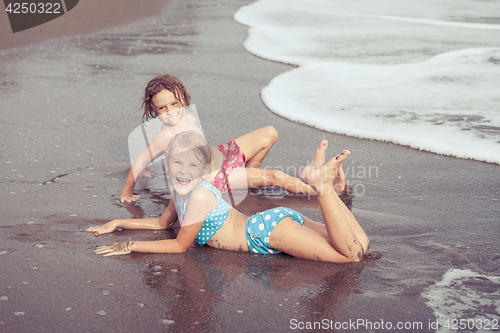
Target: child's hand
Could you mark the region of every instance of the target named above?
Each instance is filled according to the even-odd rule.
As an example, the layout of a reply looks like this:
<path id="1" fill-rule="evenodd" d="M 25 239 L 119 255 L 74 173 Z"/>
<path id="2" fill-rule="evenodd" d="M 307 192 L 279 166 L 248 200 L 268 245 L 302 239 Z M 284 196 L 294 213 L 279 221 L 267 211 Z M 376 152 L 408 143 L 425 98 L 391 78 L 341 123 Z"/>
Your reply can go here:
<path id="1" fill-rule="evenodd" d="M 140 199 L 140 195 L 128 194 L 122 194 L 120 201 L 123 203 L 128 202 L 134 202 Z"/>
<path id="2" fill-rule="evenodd" d="M 85 229 L 86 232 L 94 233 L 95 236 L 98 236 L 102 234 L 109 233 L 113 232 L 116 228 L 115 220 L 114 220 L 100 226 L 96 226 L 90 227 Z"/>
<path id="3" fill-rule="evenodd" d="M 109 256 L 129 254 L 131 254 L 130 245 L 134 242 L 130 241 L 129 242 L 119 243 L 113 245 L 107 246 L 101 246 L 97 248 L 94 252 L 99 255 L 100 253 L 104 256 Z"/>

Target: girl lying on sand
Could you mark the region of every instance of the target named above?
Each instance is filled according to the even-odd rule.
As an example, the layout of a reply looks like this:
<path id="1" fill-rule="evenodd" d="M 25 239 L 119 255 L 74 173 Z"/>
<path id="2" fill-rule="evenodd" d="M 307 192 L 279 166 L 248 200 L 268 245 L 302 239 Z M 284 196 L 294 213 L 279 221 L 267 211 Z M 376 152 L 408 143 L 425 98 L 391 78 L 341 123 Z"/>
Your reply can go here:
<path id="1" fill-rule="evenodd" d="M 276 130 L 272 126 L 268 126 L 249 133 L 227 143 L 219 145 L 216 152 L 220 158 L 214 160 L 216 169 L 221 171 L 212 175 L 212 179 L 205 179 L 222 192 L 228 190 L 231 183 L 231 189 L 245 189 L 266 186 L 279 186 L 293 193 L 315 194 L 314 190 L 300 179 L 288 175 L 278 170 L 263 169 L 259 168 L 263 160 L 278 138 Z M 178 133 L 190 130 L 201 133 L 193 116 L 185 113 L 185 107 L 190 106 L 190 96 L 181 80 L 170 74 L 165 74 L 153 78 L 146 87 L 143 99 L 144 112 L 143 116 L 144 120 L 158 117 L 163 124 L 159 132 L 149 146 L 141 152 L 132 165 L 122 191 L 121 202 L 137 201 L 140 196 L 132 194 L 138 177 L 154 159 L 164 153 L 169 141 Z M 336 182 L 336 190 L 339 194 L 345 188 L 345 180 L 341 172 Z"/>
<path id="2" fill-rule="evenodd" d="M 338 197 L 334 189 L 334 180 L 342 163 L 351 152 L 345 150 L 325 164 L 325 153 L 327 144 L 324 140 L 318 148 L 311 163 L 305 170 L 304 180 L 316 191 L 325 224 L 315 222 L 292 209 L 280 207 L 261 212 L 249 217 L 232 208 L 222 199 L 219 191 L 212 185 L 203 180 L 211 174 L 211 150 L 202 135 L 193 131 L 186 131 L 176 135 L 170 142 L 166 150 L 165 165 L 174 188 L 169 205 L 160 218 L 128 219 L 113 220 L 103 225 L 86 229 L 96 235 L 113 232 L 118 227 L 129 229 L 163 229 L 172 225 L 178 215 L 181 227 L 176 238 L 156 241 L 131 241 L 113 245 L 98 247 L 94 252 L 107 256 L 127 254 L 134 252 L 163 253 L 182 253 L 195 242 L 199 247 L 205 244 L 217 248 L 266 254 L 283 252 L 296 257 L 317 260 L 335 262 L 344 262 L 359 261 L 368 250 L 369 242 L 367 235 L 350 212 Z"/>

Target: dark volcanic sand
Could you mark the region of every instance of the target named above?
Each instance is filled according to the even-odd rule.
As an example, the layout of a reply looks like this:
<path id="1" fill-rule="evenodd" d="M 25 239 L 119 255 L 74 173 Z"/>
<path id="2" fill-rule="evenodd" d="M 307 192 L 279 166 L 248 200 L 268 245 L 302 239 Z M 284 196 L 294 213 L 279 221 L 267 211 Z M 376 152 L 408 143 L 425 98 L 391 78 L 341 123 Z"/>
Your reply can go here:
<path id="1" fill-rule="evenodd" d="M 435 316 L 419 294 L 451 268 L 467 268 L 483 274 L 499 275 L 499 247 L 496 241 L 499 190 L 498 165 L 441 156 L 391 144 L 334 135 L 286 120 L 269 112 L 260 101 L 259 91 L 275 76 L 291 67 L 255 58 L 241 48 L 248 30 L 231 20 L 233 12 L 251 1 L 171 1 L 163 16 L 104 32 L 49 41 L 24 48 L 0 51 L 0 127 L 0 172 L 2 212 L 0 219 L 0 332 L 80 332 L 201 331 L 222 332 L 289 331 L 291 320 L 348 322 L 363 319 L 374 322 L 423 322 L 423 331 Z M 228 141 L 259 127 L 273 125 L 281 136 L 264 163 L 269 167 L 306 166 L 323 135 L 330 141 L 330 156 L 344 148 L 353 152 L 344 166 L 351 184 L 364 186 L 365 192 L 355 198 L 353 211 L 371 237 L 371 257 L 356 264 L 329 264 L 296 259 L 285 255 L 265 256 L 195 247 L 180 255 L 135 254 L 103 259 L 92 252 L 97 245 L 132 239 L 156 239 L 175 236 L 174 231 L 123 231 L 96 238 L 83 229 L 116 218 L 153 216 L 161 213 L 169 198 L 156 180 L 141 183 L 137 192 L 143 196 L 136 205 L 121 205 L 117 200 L 129 168 L 127 136 L 140 122 L 140 95 L 150 77 L 169 71 L 183 79 L 195 102 L 206 136 L 215 144 Z M 245 214 L 275 206 L 290 206 L 318 220 L 322 219 L 315 200 L 303 196 L 251 194 L 239 207 Z M 361 176 L 358 171 L 372 167 L 372 175 Z"/>

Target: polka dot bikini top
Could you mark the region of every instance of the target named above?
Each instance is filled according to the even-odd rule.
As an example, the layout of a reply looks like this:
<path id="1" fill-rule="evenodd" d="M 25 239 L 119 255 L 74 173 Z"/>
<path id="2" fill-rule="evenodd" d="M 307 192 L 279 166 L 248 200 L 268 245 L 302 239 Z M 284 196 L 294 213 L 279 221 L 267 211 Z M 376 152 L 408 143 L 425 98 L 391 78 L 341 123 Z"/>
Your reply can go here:
<path id="1" fill-rule="evenodd" d="M 197 235 L 195 239 L 197 245 L 201 246 L 211 239 L 211 238 L 222 226 L 227 218 L 229 214 L 230 207 L 222 198 L 219 190 L 209 183 L 204 182 L 197 185 L 193 190 L 194 190 L 201 186 L 204 186 L 210 189 L 216 196 L 218 201 L 218 205 L 211 211 L 207 215 L 205 219 L 202 227 Z M 187 203 L 189 199 L 190 194 L 189 194 L 183 206 L 182 201 L 179 194 L 178 197 L 178 212 L 181 212 L 181 226 L 185 215 Z"/>

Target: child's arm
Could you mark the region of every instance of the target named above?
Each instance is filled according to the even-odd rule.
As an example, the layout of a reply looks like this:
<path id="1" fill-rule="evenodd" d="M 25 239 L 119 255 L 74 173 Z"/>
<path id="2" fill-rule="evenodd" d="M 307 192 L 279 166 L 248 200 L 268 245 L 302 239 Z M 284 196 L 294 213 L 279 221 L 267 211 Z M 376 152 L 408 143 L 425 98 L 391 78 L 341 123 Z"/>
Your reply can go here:
<path id="1" fill-rule="evenodd" d="M 175 239 L 170 239 L 154 241 L 130 241 L 109 246 L 103 246 L 96 249 L 95 254 L 103 254 L 103 256 L 109 256 L 127 254 L 132 252 L 155 253 L 182 253 L 186 251 L 188 247 L 190 247 L 197 235 L 203 225 L 203 221 L 185 227 L 181 227 L 177 236 Z"/>
<path id="2" fill-rule="evenodd" d="M 126 229 L 164 229 L 171 226 L 174 223 L 177 216 L 174 204 L 172 198 L 169 204 L 163 213 L 160 218 L 153 218 L 131 219 L 119 219 L 113 220 L 101 226 L 90 227 L 84 230 L 93 233 L 97 236 L 103 234 L 107 233 L 111 233 L 119 227 Z"/>
<path id="3" fill-rule="evenodd" d="M 124 186 L 122 190 L 122 193 L 120 201 L 123 203 L 126 202 L 133 202 L 139 200 L 140 196 L 138 195 L 134 195 L 133 192 L 135 187 L 136 181 L 135 177 L 134 176 L 133 168 L 131 168 L 127 176 Z"/>
<path id="4" fill-rule="evenodd" d="M 213 193 L 205 187 L 201 187 L 192 192 L 186 210 L 186 214 L 182 225 L 176 239 L 171 239 L 155 241 L 131 241 L 108 246 L 103 246 L 96 249 L 94 253 L 109 256 L 127 254 L 134 252 L 159 253 L 180 253 L 184 252 L 191 246 L 202 226 L 207 214 L 217 206 L 217 199 Z"/>
<path id="5" fill-rule="evenodd" d="M 136 180 L 149 163 L 152 161 L 162 153 L 163 153 L 167 146 L 171 138 L 169 134 L 164 131 L 160 131 L 155 137 L 153 141 L 147 148 L 143 150 L 133 163 L 131 168 L 127 176 L 124 186 L 122 190 L 121 202 L 129 202 L 136 201 L 141 197 L 138 195 L 134 195 L 133 192 L 136 184 Z"/>

